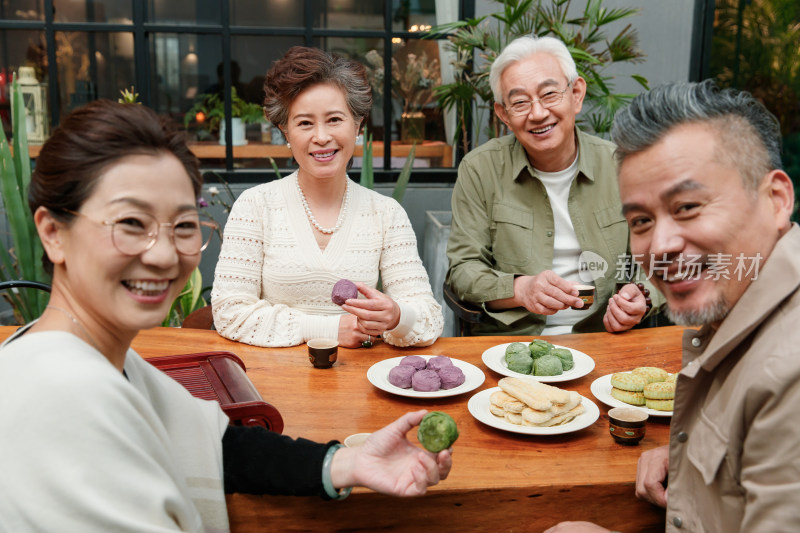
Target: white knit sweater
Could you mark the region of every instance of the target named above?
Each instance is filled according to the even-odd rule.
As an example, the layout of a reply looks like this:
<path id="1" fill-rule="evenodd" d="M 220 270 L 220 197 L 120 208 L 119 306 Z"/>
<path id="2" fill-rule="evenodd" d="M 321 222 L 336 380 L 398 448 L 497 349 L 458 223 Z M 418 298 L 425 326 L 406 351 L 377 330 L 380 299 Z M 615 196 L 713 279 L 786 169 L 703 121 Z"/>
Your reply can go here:
<path id="1" fill-rule="evenodd" d="M 233 206 L 226 225 L 212 293 L 212 305 L 216 330 L 224 337 L 257 346 L 289 346 L 301 344 L 312 338 L 338 338 L 338 325 L 342 310 L 330 300 L 334 283 L 343 278 L 376 287 L 380 278 L 383 291 L 397 303 L 401 311 L 400 322 L 396 328 L 383 334 L 384 341 L 397 346 L 430 345 L 443 331 L 442 307 L 433 298 L 428 277 L 417 252 L 416 239 L 406 213 L 396 201 L 361 186 L 351 181 L 349 206 L 341 228 L 333 234 L 324 251 L 320 250 L 303 207 L 295 173 L 282 179 L 254 187 L 242 193 Z"/>

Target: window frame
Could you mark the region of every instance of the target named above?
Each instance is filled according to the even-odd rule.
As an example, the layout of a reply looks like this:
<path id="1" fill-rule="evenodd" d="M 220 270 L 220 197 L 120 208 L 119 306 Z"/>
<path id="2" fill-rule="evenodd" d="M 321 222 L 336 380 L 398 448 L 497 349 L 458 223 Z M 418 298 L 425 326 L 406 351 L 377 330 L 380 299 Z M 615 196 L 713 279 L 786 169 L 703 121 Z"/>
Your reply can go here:
<path id="1" fill-rule="evenodd" d="M 135 87 L 142 104 L 152 107 L 153 89 L 150 85 L 152 67 L 150 50 L 152 35 L 156 33 L 211 35 L 221 35 L 225 95 L 226 129 L 225 168 L 204 172 L 210 181 L 215 181 L 214 174 L 219 175 L 229 182 L 261 182 L 276 178 L 272 169 L 235 169 L 230 125 L 231 107 L 230 93 L 231 81 L 231 39 L 235 36 L 287 36 L 302 37 L 305 46 L 312 46 L 315 40 L 331 37 L 364 38 L 378 38 L 384 41 L 384 50 L 392 50 L 392 38 L 419 38 L 424 34 L 392 30 L 393 0 L 381 0 L 384 4 L 384 30 L 331 29 L 314 27 L 313 0 L 303 0 L 304 16 L 304 27 L 234 26 L 230 24 L 230 2 L 236 0 L 208 0 L 220 3 L 220 24 L 197 24 L 148 22 L 148 0 L 130 0 L 132 9 L 132 24 L 97 22 L 55 22 L 54 17 L 54 0 L 43 0 L 44 21 L 16 20 L 0 20 L 0 30 L 37 30 L 45 33 L 48 63 L 50 130 L 58 125 L 60 113 L 59 100 L 59 82 L 55 40 L 56 32 L 86 32 L 90 38 L 93 34 L 116 32 L 132 33 L 134 41 L 134 73 Z M 463 155 L 457 152 L 452 168 L 415 169 L 413 181 L 417 183 L 451 183 L 455 181 L 457 165 Z M 390 148 L 384 151 L 382 166 L 374 169 L 375 183 L 394 182 L 402 169 L 391 169 L 391 128 L 385 127 L 382 141 Z M 459 20 L 475 17 L 475 0 L 458 0 Z M 392 120 L 391 99 L 386 99 L 383 106 L 384 124 L 390 124 Z M 384 72 L 391 72 L 391 54 L 384 53 Z M 385 76 L 384 94 L 391 94 L 391 76 Z"/>

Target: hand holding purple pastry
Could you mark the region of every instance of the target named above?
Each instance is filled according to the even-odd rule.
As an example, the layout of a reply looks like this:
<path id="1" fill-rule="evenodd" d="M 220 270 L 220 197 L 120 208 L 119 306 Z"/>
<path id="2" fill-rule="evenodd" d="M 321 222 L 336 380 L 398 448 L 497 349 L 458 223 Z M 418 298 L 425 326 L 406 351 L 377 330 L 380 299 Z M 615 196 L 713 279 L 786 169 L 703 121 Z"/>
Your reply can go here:
<path id="1" fill-rule="evenodd" d="M 359 330 L 366 336 L 379 337 L 386 331 L 394 329 L 400 321 L 400 309 L 396 302 L 383 293 L 362 283 L 355 283 L 358 290 L 366 298 L 351 298 L 341 305 L 343 310 L 357 317 Z"/>

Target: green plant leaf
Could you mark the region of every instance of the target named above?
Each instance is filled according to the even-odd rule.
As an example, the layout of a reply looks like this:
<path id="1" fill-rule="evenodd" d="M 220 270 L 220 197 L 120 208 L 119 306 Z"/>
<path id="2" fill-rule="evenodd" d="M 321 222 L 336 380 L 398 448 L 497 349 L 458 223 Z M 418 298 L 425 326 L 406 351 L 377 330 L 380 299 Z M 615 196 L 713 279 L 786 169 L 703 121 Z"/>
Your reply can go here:
<path id="1" fill-rule="evenodd" d="M 364 133 L 364 140 L 361 172 L 360 177 L 360 184 L 365 187 L 370 189 L 374 189 L 373 153 L 372 144 L 373 142 L 371 133 L 368 133 L 365 126 Z"/>
<path id="2" fill-rule="evenodd" d="M 400 203 L 402 203 L 407 186 L 409 182 L 415 157 L 416 143 L 413 143 L 409 152 L 409 154 L 400 173 L 392 195 L 394 199 Z"/>

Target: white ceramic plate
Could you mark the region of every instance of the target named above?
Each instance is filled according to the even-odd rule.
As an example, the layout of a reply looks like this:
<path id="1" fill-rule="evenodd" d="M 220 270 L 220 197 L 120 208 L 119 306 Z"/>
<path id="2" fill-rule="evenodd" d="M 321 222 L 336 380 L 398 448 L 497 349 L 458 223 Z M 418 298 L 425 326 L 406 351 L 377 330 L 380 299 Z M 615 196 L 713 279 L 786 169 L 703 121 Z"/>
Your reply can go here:
<path id="1" fill-rule="evenodd" d="M 554 345 L 555 348 L 566 348 L 572 353 L 573 357 L 574 365 L 572 369 L 556 376 L 531 376 L 513 371 L 508 368 L 505 358 L 505 354 L 506 348 L 512 343 L 504 343 L 506 344 L 497 345 L 490 348 L 483 352 L 482 357 L 483 362 L 492 370 L 506 376 L 512 377 L 529 376 L 540 382 L 548 383 L 568 381 L 579 378 L 591 372 L 595 366 L 594 360 L 586 354 L 577 350 L 558 345 Z"/>
<path id="2" fill-rule="evenodd" d="M 569 433 L 583 429 L 593 424 L 599 417 L 599 409 L 593 401 L 585 397 L 581 396 L 585 412 L 566 424 L 550 427 L 535 427 L 512 424 L 504 419 L 493 415 L 489 410 L 491 394 L 502 389 L 498 387 L 494 387 L 479 392 L 471 397 L 468 403 L 468 411 L 479 421 L 495 428 L 511 432 L 532 435 L 551 435 Z"/>
<path id="3" fill-rule="evenodd" d="M 598 400 L 607 405 L 614 407 L 630 407 L 644 410 L 651 416 L 668 417 L 672 417 L 672 411 L 660 411 L 647 408 L 643 406 L 635 406 L 621 401 L 611 396 L 611 378 L 612 374 L 608 374 L 595 379 L 590 387 L 591 392 Z"/>
<path id="4" fill-rule="evenodd" d="M 465 377 L 465 382 L 459 386 L 452 389 L 445 390 L 441 389 L 433 392 L 422 392 L 411 389 L 404 389 L 391 384 L 388 380 L 388 375 L 391 369 L 398 366 L 403 356 L 384 360 L 374 364 L 367 370 L 367 378 L 374 386 L 387 392 L 402 396 L 417 398 L 438 398 L 459 395 L 474 390 L 484 382 L 485 378 L 483 371 L 474 365 L 451 357 L 454 365 L 461 369 Z M 434 357 L 434 355 L 421 355 L 426 361 Z"/>

